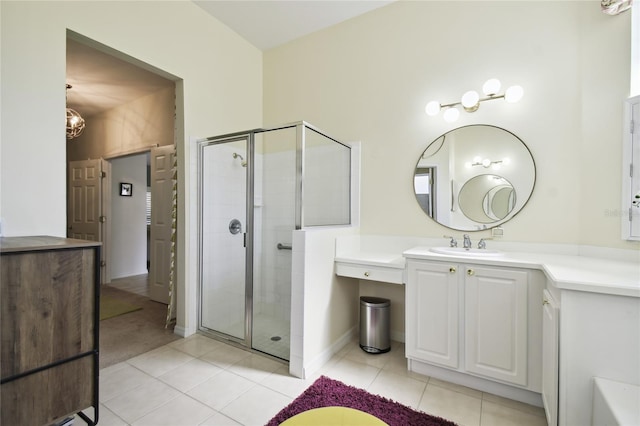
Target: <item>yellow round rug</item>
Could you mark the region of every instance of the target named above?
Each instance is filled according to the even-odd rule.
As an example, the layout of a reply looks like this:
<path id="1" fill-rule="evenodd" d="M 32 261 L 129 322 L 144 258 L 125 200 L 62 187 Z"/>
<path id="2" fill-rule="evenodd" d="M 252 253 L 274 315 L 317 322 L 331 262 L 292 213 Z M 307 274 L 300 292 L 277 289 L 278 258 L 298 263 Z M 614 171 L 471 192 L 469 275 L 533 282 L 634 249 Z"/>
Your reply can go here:
<path id="1" fill-rule="evenodd" d="M 338 406 L 324 407 L 308 410 L 293 416 L 281 423 L 282 426 L 337 426 L 341 425 L 358 426 L 383 426 L 388 424 L 383 421 L 368 413 L 358 410 L 350 408 Z"/>

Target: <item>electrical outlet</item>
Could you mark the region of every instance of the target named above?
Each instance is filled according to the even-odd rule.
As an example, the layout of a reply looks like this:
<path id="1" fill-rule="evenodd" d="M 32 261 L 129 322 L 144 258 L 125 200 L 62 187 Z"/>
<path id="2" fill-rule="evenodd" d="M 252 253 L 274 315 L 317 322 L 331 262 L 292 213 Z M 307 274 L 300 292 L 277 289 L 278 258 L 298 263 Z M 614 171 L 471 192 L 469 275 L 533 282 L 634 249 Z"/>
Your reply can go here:
<path id="1" fill-rule="evenodd" d="M 503 228 L 499 227 L 495 227 L 491 229 L 493 239 L 499 239 L 503 237 L 504 236 L 504 232 Z"/>

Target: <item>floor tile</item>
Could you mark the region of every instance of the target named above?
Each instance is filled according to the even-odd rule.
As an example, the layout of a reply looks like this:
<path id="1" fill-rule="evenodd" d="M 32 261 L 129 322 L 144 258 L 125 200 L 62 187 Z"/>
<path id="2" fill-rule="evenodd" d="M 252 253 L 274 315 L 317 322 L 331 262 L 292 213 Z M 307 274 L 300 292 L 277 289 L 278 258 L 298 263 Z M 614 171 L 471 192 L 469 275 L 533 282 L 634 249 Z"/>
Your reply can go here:
<path id="1" fill-rule="evenodd" d="M 232 372 L 255 382 L 258 382 L 264 379 L 284 364 L 282 363 L 258 354 L 250 354 L 250 356 L 242 358 L 236 363 L 229 367 L 228 370 Z"/>
<path id="2" fill-rule="evenodd" d="M 232 401 L 252 387 L 257 385 L 255 383 L 247 379 L 227 371 L 222 371 L 201 384 L 190 390 L 187 394 L 207 405 L 219 411 Z"/>
<path id="3" fill-rule="evenodd" d="M 340 360 L 332 367 L 325 372 L 327 376 L 333 379 L 341 381 L 346 384 L 360 388 L 365 389 L 372 383 L 380 371 L 380 369 L 344 358 Z"/>
<path id="4" fill-rule="evenodd" d="M 169 401 L 181 395 L 180 392 L 165 384 L 155 379 L 148 383 L 123 393 L 105 402 L 104 405 L 115 414 L 129 423 L 132 423 L 145 415 L 158 408 Z"/>
<path id="5" fill-rule="evenodd" d="M 167 345 L 156 350 L 151 351 L 133 358 L 127 361 L 130 364 L 154 377 L 157 377 L 195 358 L 183 352 L 172 348 Z"/>
<path id="6" fill-rule="evenodd" d="M 483 392 L 464 386 L 434 378 L 430 378 L 428 384 L 433 386 L 437 386 L 451 390 L 457 392 L 465 394 L 472 397 L 481 399 L 483 395 Z"/>
<path id="7" fill-rule="evenodd" d="M 456 422 L 461 426 L 480 426 L 481 406 L 482 400 L 477 398 L 442 387 L 428 384 L 421 400 L 418 406 L 418 410 Z"/>
<path id="8" fill-rule="evenodd" d="M 292 398 L 296 397 L 314 383 L 314 382 L 319 376 L 315 375 L 305 380 L 294 377 L 288 374 L 288 366 L 281 366 L 271 374 L 259 382 L 262 385 Z"/>
<path id="9" fill-rule="evenodd" d="M 128 426 L 128 424 L 122 419 L 117 416 L 102 404 L 100 404 L 99 409 L 98 424 L 101 426 Z M 83 410 L 83 411 L 90 419 L 94 419 L 93 409 Z M 84 421 L 76 416 L 76 419 L 74 420 L 74 424 L 84 425 Z"/>
<path id="10" fill-rule="evenodd" d="M 197 426 L 215 413 L 215 410 L 185 395 L 181 395 L 134 422 L 131 426 Z"/>
<path id="11" fill-rule="evenodd" d="M 418 380 L 388 372 L 383 370 L 378 375 L 373 382 L 367 389 L 368 392 L 386 397 L 402 404 L 413 408 L 417 408 L 420 402 L 426 387 L 426 383 Z"/>
<path id="12" fill-rule="evenodd" d="M 209 362 L 225 369 L 240 361 L 242 359 L 252 355 L 248 351 L 237 348 L 230 345 L 224 345 L 211 351 L 210 351 L 199 357 L 199 359 Z"/>
<path id="13" fill-rule="evenodd" d="M 544 408 L 527 404 L 495 395 L 487 393 L 483 393 L 483 401 L 489 401 L 498 404 L 506 406 L 511 408 L 541 417 L 546 418 Z"/>
<path id="14" fill-rule="evenodd" d="M 100 370 L 99 381 L 99 394 L 100 402 L 105 402 L 123 393 L 140 386 L 147 384 L 154 379 L 145 373 L 130 365 L 125 363 L 121 363 L 111 367 Z"/>
<path id="15" fill-rule="evenodd" d="M 179 350 L 197 358 L 208 352 L 222 347 L 229 346 L 223 343 L 208 337 L 197 334 L 195 334 L 186 338 L 172 342 L 169 346 L 175 349 Z"/>
<path id="16" fill-rule="evenodd" d="M 523 426 L 548 426 L 545 418 L 535 414 L 527 413 L 523 411 L 485 400 L 483 400 L 480 426 L 510 426 L 514 425 Z"/>
<path id="17" fill-rule="evenodd" d="M 242 426 L 241 424 L 230 418 L 221 413 L 217 413 L 212 416 L 200 424 L 199 426 Z"/>
<path id="18" fill-rule="evenodd" d="M 260 385 L 257 385 L 246 392 L 230 403 L 221 410 L 222 413 L 244 425 L 264 425 L 282 409 L 291 403 L 292 399 L 277 392 Z"/>
<path id="19" fill-rule="evenodd" d="M 186 392 L 205 381 L 214 375 L 224 370 L 210 363 L 197 359 L 193 359 L 173 369 L 158 377 L 158 379 L 182 392 Z"/>

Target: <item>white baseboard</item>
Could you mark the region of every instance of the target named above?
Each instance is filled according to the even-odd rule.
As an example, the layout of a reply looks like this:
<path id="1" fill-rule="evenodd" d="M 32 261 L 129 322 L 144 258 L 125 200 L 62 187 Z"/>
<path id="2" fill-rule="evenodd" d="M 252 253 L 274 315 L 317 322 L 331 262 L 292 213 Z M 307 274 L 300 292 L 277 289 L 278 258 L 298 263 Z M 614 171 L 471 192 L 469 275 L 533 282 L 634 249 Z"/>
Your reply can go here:
<path id="1" fill-rule="evenodd" d="M 174 325 L 174 334 L 176 334 L 180 336 L 185 338 L 195 334 L 195 330 L 191 330 L 181 326 L 176 325 L 175 327 Z"/>
<path id="2" fill-rule="evenodd" d="M 328 348 L 315 357 L 312 361 L 306 364 L 303 368 L 303 374 L 305 378 L 310 376 L 316 372 L 337 353 L 356 337 L 358 334 L 358 327 L 355 326 L 345 333 Z"/>

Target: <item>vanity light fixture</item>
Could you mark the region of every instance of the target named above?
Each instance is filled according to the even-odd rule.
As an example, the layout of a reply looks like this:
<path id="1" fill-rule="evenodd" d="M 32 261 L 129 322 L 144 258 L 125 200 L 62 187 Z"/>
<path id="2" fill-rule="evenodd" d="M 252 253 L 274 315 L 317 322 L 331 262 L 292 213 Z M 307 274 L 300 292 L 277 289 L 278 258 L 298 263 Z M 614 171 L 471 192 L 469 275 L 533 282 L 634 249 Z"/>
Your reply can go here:
<path id="1" fill-rule="evenodd" d="M 497 170 L 501 169 L 502 165 L 506 165 L 510 163 L 510 158 L 505 158 L 501 160 L 497 160 L 493 161 L 488 158 L 483 158 L 479 156 L 475 156 L 472 162 L 466 162 L 464 167 L 470 168 L 476 166 L 481 166 L 485 168 L 491 167 L 493 170 Z"/>
<path id="2" fill-rule="evenodd" d="M 66 135 L 68 139 L 72 139 L 78 137 L 83 131 L 85 127 L 85 121 L 78 112 L 72 109 L 67 107 L 66 110 Z M 66 89 L 67 91 L 73 87 L 66 83 Z"/>
<path id="3" fill-rule="evenodd" d="M 602 12 L 611 15 L 617 15 L 625 11 L 630 9 L 632 6 L 632 0 L 601 0 L 601 8 Z"/>
<path id="4" fill-rule="evenodd" d="M 475 112 L 479 107 L 481 102 L 497 99 L 503 99 L 510 103 L 518 102 L 522 97 L 524 93 L 522 87 L 517 85 L 507 88 L 504 94 L 498 94 L 502 85 L 498 79 L 493 78 L 486 81 L 483 86 L 482 90 L 485 97 L 481 98 L 477 91 L 471 90 L 463 94 L 460 101 L 447 104 L 442 104 L 438 101 L 432 101 L 427 104 L 425 108 L 426 115 L 433 116 L 438 114 L 444 108 L 443 116 L 446 122 L 454 122 L 458 119 L 460 110 L 455 106 L 461 105 L 466 112 Z"/>

